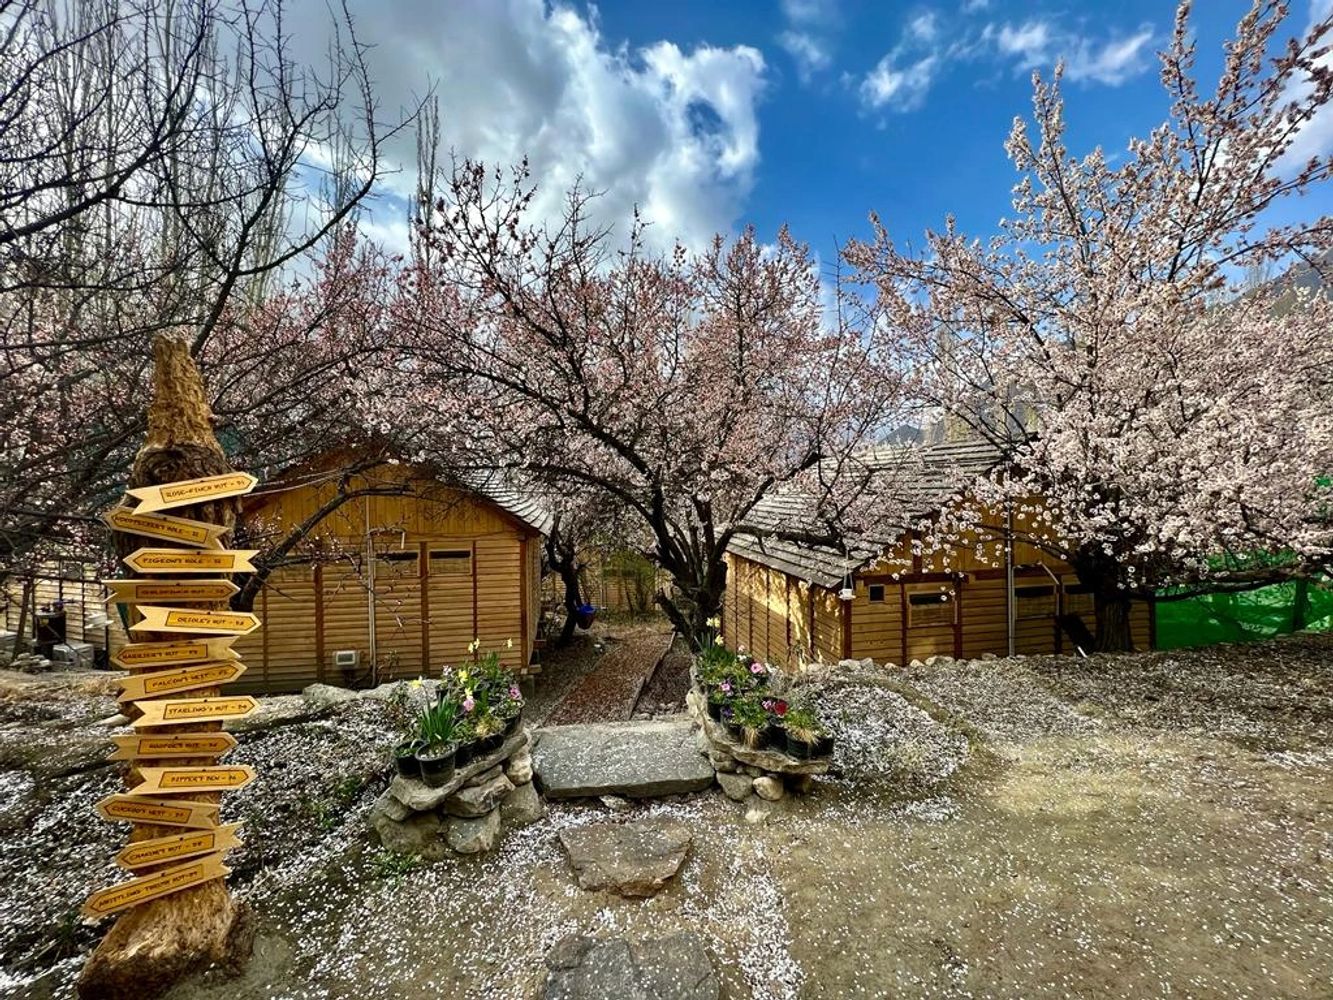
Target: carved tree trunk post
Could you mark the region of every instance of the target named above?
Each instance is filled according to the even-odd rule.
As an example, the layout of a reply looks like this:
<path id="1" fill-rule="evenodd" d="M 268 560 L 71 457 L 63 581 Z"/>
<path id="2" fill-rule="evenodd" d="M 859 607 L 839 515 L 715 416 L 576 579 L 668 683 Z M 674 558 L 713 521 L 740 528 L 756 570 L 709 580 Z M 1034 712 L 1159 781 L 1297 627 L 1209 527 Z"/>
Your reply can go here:
<path id="1" fill-rule="evenodd" d="M 214 963 L 238 970 L 249 957 L 255 932 L 248 907 L 233 900 L 222 877 L 142 903 L 122 912 L 84 967 L 77 989 L 84 1000 L 157 996 L 182 978 Z M 134 462 L 129 485 L 136 488 L 233 472 L 215 438 L 203 382 L 185 341 L 159 336 L 154 344 L 155 369 L 154 394 L 149 412 L 147 437 Z M 240 502 L 230 497 L 171 510 L 171 514 L 232 528 Z M 139 766 L 182 766 L 215 764 L 216 757 L 133 760 L 127 772 L 127 788 L 140 781 Z M 129 841 L 134 842 L 181 833 L 180 829 L 135 822 Z M 197 733 L 221 730 L 222 722 L 205 722 L 182 726 L 143 728 L 141 733 Z M 117 531 L 117 551 L 122 558 L 145 542 Z M 180 635 L 135 632 L 135 641 L 180 640 Z M 221 792 L 190 793 L 191 801 L 217 803 Z M 187 605 L 198 610 L 224 610 L 226 601 Z M 190 698 L 219 695 L 219 687 L 190 690 Z M 134 873 L 149 874 L 178 861 Z M 136 718 L 143 713 L 128 705 L 126 711 Z"/>

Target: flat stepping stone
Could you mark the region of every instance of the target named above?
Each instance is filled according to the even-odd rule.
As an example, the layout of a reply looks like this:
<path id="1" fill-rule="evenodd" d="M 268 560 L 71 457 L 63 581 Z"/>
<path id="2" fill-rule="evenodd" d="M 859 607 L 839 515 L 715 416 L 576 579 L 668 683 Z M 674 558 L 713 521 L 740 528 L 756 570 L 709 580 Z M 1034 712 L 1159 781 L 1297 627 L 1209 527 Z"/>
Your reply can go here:
<path id="1" fill-rule="evenodd" d="M 559 836 L 582 888 L 592 890 L 607 890 L 629 897 L 647 897 L 656 894 L 680 869 L 687 855 L 692 839 L 692 832 L 681 823 L 667 819 L 649 819 L 631 823 L 597 823 L 560 830 Z"/>
<path id="2" fill-rule="evenodd" d="M 546 958 L 548 973 L 541 995 L 548 1000 L 719 1000 L 720 984 L 707 955 L 703 939 L 694 932 L 682 932 L 667 937 L 637 941 L 618 938 L 600 940 L 585 936 L 569 936 L 558 942 Z"/>
<path id="3" fill-rule="evenodd" d="M 536 731 L 532 753 L 535 778 L 547 798 L 597 797 L 607 795 L 645 798 L 700 791 L 713 785 L 715 771 L 697 748 L 690 719 L 637 721 L 549 727 Z"/>

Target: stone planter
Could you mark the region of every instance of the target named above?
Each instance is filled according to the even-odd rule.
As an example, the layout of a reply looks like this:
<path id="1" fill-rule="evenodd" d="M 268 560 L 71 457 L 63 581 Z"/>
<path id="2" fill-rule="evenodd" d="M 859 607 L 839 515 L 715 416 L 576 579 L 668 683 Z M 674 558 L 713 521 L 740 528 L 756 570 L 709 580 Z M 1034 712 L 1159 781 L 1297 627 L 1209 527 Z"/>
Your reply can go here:
<path id="1" fill-rule="evenodd" d="M 531 823 L 544 814 L 544 805 L 533 785 L 529 732 L 520 728 L 488 753 L 477 753 L 478 745 L 473 743 L 474 756 L 464 762 L 455 761 L 452 775 L 437 785 L 399 774 L 372 807 L 369 820 L 381 844 L 389 850 L 438 860 L 450 855 L 482 853 L 493 849 L 503 828 Z"/>

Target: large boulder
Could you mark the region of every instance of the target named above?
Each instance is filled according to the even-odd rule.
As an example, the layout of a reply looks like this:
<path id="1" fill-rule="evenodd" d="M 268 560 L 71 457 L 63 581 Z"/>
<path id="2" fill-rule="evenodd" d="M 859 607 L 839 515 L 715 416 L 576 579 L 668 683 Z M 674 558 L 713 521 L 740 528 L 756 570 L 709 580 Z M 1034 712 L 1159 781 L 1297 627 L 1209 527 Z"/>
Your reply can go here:
<path id="1" fill-rule="evenodd" d="M 321 683 L 313 683 L 302 690 L 302 696 L 314 709 L 322 709 L 356 700 L 360 697 L 358 692 L 350 689 Z"/>
<path id="2" fill-rule="evenodd" d="M 692 724 L 687 720 L 603 723 L 552 727 L 538 731 L 532 753 L 536 779 L 547 798 L 597 797 L 611 793 L 636 798 L 653 797 L 704 790 L 713 784 L 715 770 L 696 748 Z"/>
<path id="3" fill-rule="evenodd" d="M 530 781 L 515 786 L 505 797 L 500 805 L 501 816 L 505 824 L 512 826 L 526 825 L 540 819 L 545 813 L 545 804 Z"/>
<path id="4" fill-rule="evenodd" d="M 548 972 L 541 996 L 548 1000 L 719 1000 L 720 984 L 707 955 L 703 939 L 694 932 L 681 932 L 671 936 L 634 942 L 621 938 L 600 940 L 585 936 L 570 936 L 559 941 L 545 959 Z"/>
<path id="5" fill-rule="evenodd" d="M 692 839 L 691 830 L 676 821 L 658 818 L 628 823 L 596 823 L 563 829 L 558 833 L 581 887 L 592 890 L 606 889 L 628 897 L 652 896 L 677 874 L 687 855 Z"/>
<path id="6" fill-rule="evenodd" d="M 374 828 L 383 847 L 392 852 L 419 856 L 428 860 L 440 860 L 449 854 L 441 837 L 445 829 L 443 821 L 433 813 L 414 814 L 403 821 L 396 821 L 383 814 L 376 815 L 373 820 Z"/>

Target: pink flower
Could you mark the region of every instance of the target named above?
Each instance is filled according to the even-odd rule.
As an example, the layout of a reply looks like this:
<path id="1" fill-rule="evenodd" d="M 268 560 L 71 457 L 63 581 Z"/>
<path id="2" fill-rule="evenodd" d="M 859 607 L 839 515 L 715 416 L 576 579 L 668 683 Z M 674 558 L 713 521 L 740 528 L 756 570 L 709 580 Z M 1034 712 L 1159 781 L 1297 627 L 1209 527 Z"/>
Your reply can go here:
<path id="1" fill-rule="evenodd" d="M 732 690 L 732 686 L 730 682 L 723 680 L 719 686 L 721 691 L 729 694 Z"/>
<path id="2" fill-rule="evenodd" d="M 463 700 L 462 705 L 464 712 L 469 713 L 475 708 L 475 701 L 470 695 Z"/>
<path id="3" fill-rule="evenodd" d="M 771 710 L 774 704 L 771 699 L 764 699 L 761 703 L 763 708 L 766 710 Z"/>
<path id="4" fill-rule="evenodd" d="M 516 685 L 511 685 L 509 689 L 509 697 L 514 700 L 519 700 L 521 696 L 520 688 Z"/>
<path id="5" fill-rule="evenodd" d="M 750 669 L 751 673 L 757 675 L 763 674 L 767 672 L 765 665 L 757 661 L 750 665 Z"/>

